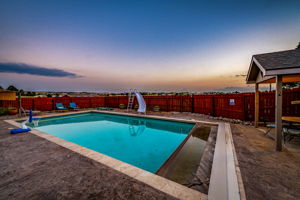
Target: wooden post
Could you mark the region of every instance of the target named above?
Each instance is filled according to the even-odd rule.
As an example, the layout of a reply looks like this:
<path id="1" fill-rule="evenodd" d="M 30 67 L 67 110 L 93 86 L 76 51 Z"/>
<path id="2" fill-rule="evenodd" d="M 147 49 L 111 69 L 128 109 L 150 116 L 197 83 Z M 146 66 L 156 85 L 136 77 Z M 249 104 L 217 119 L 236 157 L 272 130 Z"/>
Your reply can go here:
<path id="1" fill-rule="evenodd" d="M 258 127 L 259 121 L 259 83 L 255 83 L 255 123 L 254 123 L 256 128 Z"/>
<path id="2" fill-rule="evenodd" d="M 282 149 L 282 75 L 278 75 L 277 77 L 276 75 L 276 92 L 275 99 L 276 97 L 275 104 L 275 122 L 276 126 L 275 130 L 276 136 L 275 141 L 276 139 L 276 151 L 281 151 Z"/>

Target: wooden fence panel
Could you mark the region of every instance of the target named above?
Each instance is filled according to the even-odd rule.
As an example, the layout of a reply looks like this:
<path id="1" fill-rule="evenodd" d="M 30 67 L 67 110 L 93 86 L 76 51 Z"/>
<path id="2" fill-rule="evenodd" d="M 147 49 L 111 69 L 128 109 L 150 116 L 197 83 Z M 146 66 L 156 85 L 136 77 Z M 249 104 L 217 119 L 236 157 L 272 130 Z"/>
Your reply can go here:
<path id="1" fill-rule="evenodd" d="M 153 110 L 154 106 L 159 106 L 161 111 L 193 112 L 210 115 L 243 120 L 250 121 L 254 121 L 254 93 L 242 93 L 240 94 L 208 95 L 178 96 L 144 96 L 148 110 Z M 128 104 L 128 96 L 115 96 L 113 97 L 39 97 L 35 98 L 31 97 L 26 97 L 21 99 L 23 108 L 27 110 L 31 109 L 35 110 L 48 111 L 55 109 L 55 103 L 62 103 L 67 108 L 69 108 L 69 102 L 75 102 L 80 108 L 86 108 L 107 107 L 118 108 L 120 104 Z M 275 113 L 275 91 L 270 92 L 260 92 L 260 121 L 274 121 Z M 285 90 L 283 92 L 283 115 L 288 116 L 300 116 L 300 105 L 292 105 L 290 101 L 300 100 L 300 87 L 299 89 Z M 0 107 L 18 107 L 18 99 L 15 101 L 0 101 Z M 135 98 L 133 106 L 137 104 L 137 100 Z"/>
<path id="2" fill-rule="evenodd" d="M 244 95 L 244 107 L 245 121 L 254 121 L 255 104 L 254 102 L 255 102 L 254 94 L 247 94 L 249 95 Z"/>
<path id="3" fill-rule="evenodd" d="M 218 95 L 214 97 L 215 113 L 216 117 L 217 116 L 228 118 L 244 120 L 245 116 L 244 115 L 244 100 L 243 95 L 239 94 L 234 94 L 236 95 L 231 94 L 229 95 Z"/>
<path id="4" fill-rule="evenodd" d="M 193 96 L 194 100 L 194 111 L 195 113 L 199 113 L 209 115 L 214 115 L 213 110 L 213 96 L 211 95 L 195 95 Z"/>
<path id="5" fill-rule="evenodd" d="M 53 109 L 53 104 L 52 99 L 51 97 L 47 98 L 49 97 L 42 97 L 40 98 L 31 98 L 33 103 L 32 102 L 31 108 L 29 108 L 25 106 L 23 106 L 23 101 L 22 103 L 22 107 L 26 110 L 32 109 L 32 110 L 49 111 Z"/>

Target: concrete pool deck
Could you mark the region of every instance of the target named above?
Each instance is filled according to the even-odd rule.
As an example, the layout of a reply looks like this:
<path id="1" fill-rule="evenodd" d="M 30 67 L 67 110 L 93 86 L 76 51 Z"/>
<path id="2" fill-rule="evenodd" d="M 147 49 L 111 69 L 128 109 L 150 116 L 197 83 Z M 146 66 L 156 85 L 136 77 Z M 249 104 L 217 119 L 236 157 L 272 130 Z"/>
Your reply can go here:
<path id="1" fill-rule="evenodd" d="M 76 178 L 82 179 L 85 184 L 91 177 L 86 178 L 83 174 L 85 174 L 84 170 L 81 171 L 72 165 L 62 161 L 58 163 L 53 157 L 59 160 L 66 155 L 59 152 L 64 151 L 68 152 L 68 150 L 57 145 L 54 152 L 47 148 L 54 148 L 52 143 L 44 140 L 32 134 L 23 134 L 12 136 L 9 134 L 7 128 L 12 126 L 1 121 L 1 126 L 0 139 L 1 157 L 5 162 L 0 164 L 1 176 L 5 178 L 0 180 L 0 195 L 6 195 L 12 199 L 24 197 L 43 197 L 44 194 L 55 195 L 59 198 L 72 198 L 81 193 L 85 190 L 89 193 L 94 193 L 94 198 L 141 199 L 147 199 L 150 197 L 153 199 L 172 199 L 173 197 L 151 187 L 135 179 L 131 180 L 131 178 L 110 168 L 106 169 L 104 165 L 99 168 L 99 164 L 93 164 L 92 169 L 88 172 L 95 170 L 106 177 L 99 177 L 92 179 L 90 185 L 93 189 L 90 191 L 86 185 L 76 186 Z M 263 192 L 254 192 L 261 183 L 256 183 L 252 186 L 253 181 L 244 175 L 249 173 L 244 165 L 245 159 L 248 163 L 247 157 L 239 158 L 244 156 L 240 150 L 241 147 L 236 143 L 236 135 L 241 131 L 235 128 L 239 125 L 231 125 L 233 132 L 233 137 L 236 148 L 238 161 L 242 163 L 241 171 L 245 186 L 246 194 L 248 199 L 260 199 L 255 197 L 265 197 L 269 193 L 267 189 Z M 160 115 L 171 117 L 184 119 L 207 120 L 205 116 L 189 113 L 157 113 Z M 69 150 L 69 154 L 72 154 L 71 158 L 76 158 L 77 162 L 76 164 L 80 166 L 86 163 L 83 160 L 93 163 L 94 162 Z M 47 187 L 47 180 L 53 181 L 62 186 L 55 189 L 51 184 Z M 24 177 L 23 170 L 28 167 L 32 173 Z M 137 186 L 129 191 L 127 182 L 136 184 Z M 62 173 L 67 166 L 70 177 Z M 292 189 L 291 195 L 297 195 L 297 189 Z M 77 198 L 92 198 L 84 194 L 80 194 L 86 196 L 77 196 Z M 271 199 L 276 199 L 277 194 L 273 192 Z M 255 170 L 260 173 L 259 164 Z M 242 126 L 247 131 L 252 128 Z M 246 140 L 240 140 L 240 143 L 245 144 Z M 290 174 L 297 176 L 296 171 Z M 104 183 L 98 180 L 104 180 L 109 182 Z M 64 188 L 67 182 L 69 189 Z M 42 180 L 39 180 L 38 175 L 42 176 Z M 26 189 L 28 183 L 31 189 Z M 73 178 L 75 185 L 71 184 Z M 110 171 L 116 171 L 112 175 Z M 45 184 L 42 188 L 40 183 Z M 52 166 L 52 168 L 48 168 L 47 165 Z M 0 196 L 1 199 L 7 196 Z M 39 144 L 42 140 L 43 145 Z M 33 173 L 37 170 L 39 173 Z M 56 175 L 59 173 L 62 177 Z M 50 158 L 49 161 L 44 159 Z M 295 162 L 292 159 L 291 163 Z M 281 192 L 277 191 L 278 195 Z M 124 179 L 124 182 L 120 181 Z M 106 186 L 111 185 L 111 187 Z"/>

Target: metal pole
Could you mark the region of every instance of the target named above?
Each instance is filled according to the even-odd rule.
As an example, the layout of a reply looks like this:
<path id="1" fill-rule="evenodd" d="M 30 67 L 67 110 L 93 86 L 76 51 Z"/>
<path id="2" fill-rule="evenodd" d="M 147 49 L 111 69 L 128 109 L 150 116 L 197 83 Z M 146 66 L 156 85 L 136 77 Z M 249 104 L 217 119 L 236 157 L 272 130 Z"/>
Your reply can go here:
<path id="1" fill-rule="evenodd" d="M 21 112 L 22 107 L 21 102 L 21 93 L 19 90 L 18 95 L 18 107 L 19 117 L 21 117 L 21 114 L 22 110 Z"/>

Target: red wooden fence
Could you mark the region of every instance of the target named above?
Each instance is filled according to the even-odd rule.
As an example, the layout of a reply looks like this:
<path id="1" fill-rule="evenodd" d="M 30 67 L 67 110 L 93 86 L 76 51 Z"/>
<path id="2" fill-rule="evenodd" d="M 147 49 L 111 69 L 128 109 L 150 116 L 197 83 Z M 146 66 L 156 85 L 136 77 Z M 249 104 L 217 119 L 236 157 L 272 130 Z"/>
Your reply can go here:
<path id="1" fill-rule="evenodd" d="M 144 96 L 147 105 L 147 109 L 152 110 L 154 106 L 159 106 L 161 111 L 191 112 L 223 117 L 243 120 L 246 121 L 250 121 L 254 120 L 254 93 L 241 93 L 239 94 L 207 95 L 175 96 Z M 76 102 L 77 105 L 82 108 L 111 107 L 115 108 L 122 104 L 127 105 L 128 100 L 128 96 L 116 96 L 112 97 L 52 97 L 22 98 L 22 107 L 27 110 L 29 109 L 45 111 L 55 110 L 55 103 L 62 102 L 66 108 L 70 102 Z M 260 92 L 260 116 L 261 120 L 274 121 L 275 113 L 275 92 Z M 296 100 L 300 100 L 300 89 L 294 89 L 290 90 L 284 90 L 283 95 L 283 115 L 290 116 L 300 116 L 300 105 L 292 105 L 291 101 Z M 0 107 L 17 107 L 18 104 L 18 100 L 14 101 L 0 101 Z M 133 105 L 137 104 L 136 99 Z"/>

